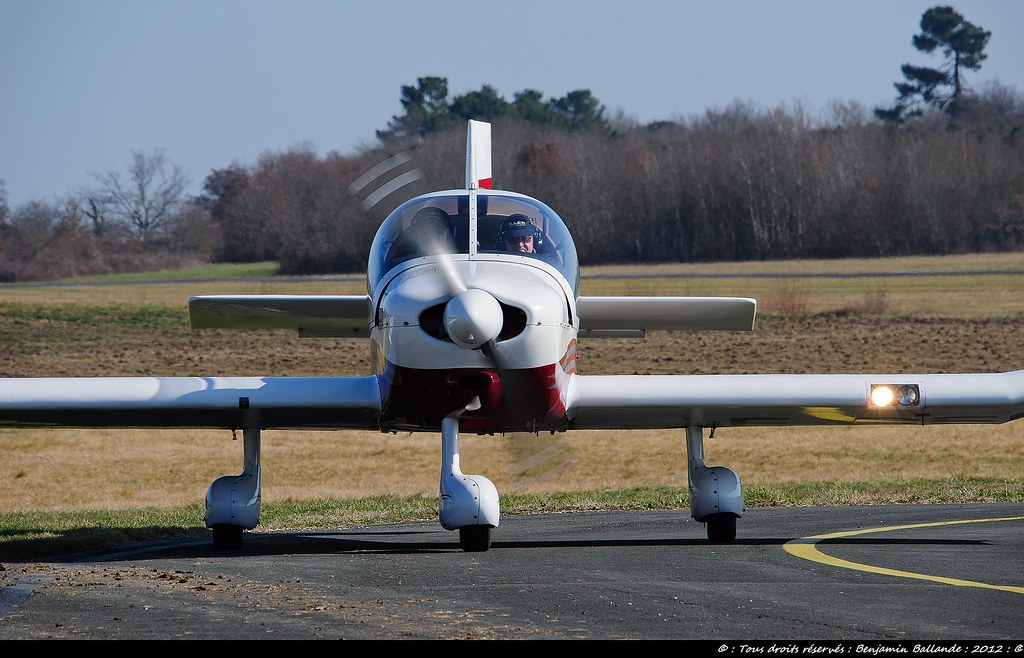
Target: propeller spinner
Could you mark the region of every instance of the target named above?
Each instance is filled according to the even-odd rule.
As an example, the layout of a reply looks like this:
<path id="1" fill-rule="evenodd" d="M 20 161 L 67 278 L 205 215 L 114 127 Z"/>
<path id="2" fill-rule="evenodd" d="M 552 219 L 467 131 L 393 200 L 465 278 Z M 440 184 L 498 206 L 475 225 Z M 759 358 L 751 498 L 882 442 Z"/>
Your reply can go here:
<path id="1" fill-rule="evenodd" d="M 457 345 L 470 349 L 476 349 L 496 339 L 502 328 L 503 322 L 503 313 L 498 301 L 488 292 L 478 289 L 467 289 L 457 294 L 447 303 L 444 313 L 444 323 L 448 335 Z"/>

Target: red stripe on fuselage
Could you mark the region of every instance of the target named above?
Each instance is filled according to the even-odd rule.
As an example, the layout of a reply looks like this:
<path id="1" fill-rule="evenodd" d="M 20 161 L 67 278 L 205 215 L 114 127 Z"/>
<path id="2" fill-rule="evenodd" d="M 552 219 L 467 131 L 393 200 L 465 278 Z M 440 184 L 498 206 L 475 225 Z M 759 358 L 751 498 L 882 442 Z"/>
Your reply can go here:
<path id="1" fill-rule="evenodd" d="M 565 353 L 558 362 L 565 374 L 576 374 L 577 350 L 577 343 L 576 339 L 571 339 L 568 345 Z"/>

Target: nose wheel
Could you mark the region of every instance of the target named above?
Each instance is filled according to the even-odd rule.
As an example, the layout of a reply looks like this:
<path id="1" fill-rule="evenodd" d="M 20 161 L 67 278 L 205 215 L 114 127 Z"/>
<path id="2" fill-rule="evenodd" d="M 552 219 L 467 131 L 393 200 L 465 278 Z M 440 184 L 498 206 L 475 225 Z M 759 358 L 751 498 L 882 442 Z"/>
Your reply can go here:
<path id="1" fill-rule="evenodd" d="M 459 528 L 459 535 L 461 548 L 466 552 L 483 552 L 489 549 L 491 542 L 491 532 L 492 528 L 489 526 L 467 526 Z"/>
<path id="2" fill-rule="evenodd" d="M 498 494 L 492 482 L 484 476 L 463 474 L 459 464 L 458 435 L 458 417 L 450 416 L 442 420 L 442 454 L 443 460 L 440 484 L 439 521 L 446 530 L 459 530 L 460 547 L 467 552 L 482 552 L 490 549 L 492 528 L 499 526 L 500 509 Z"/>
<path id="3" fill-rule="evenodd" d="M 241 548 L 243 541 L 243 528 L 239 526 L 224 524 L 218 524 L 211 527 L 214 545 L 217 549 L 224 549 L 231 550 Z"/>

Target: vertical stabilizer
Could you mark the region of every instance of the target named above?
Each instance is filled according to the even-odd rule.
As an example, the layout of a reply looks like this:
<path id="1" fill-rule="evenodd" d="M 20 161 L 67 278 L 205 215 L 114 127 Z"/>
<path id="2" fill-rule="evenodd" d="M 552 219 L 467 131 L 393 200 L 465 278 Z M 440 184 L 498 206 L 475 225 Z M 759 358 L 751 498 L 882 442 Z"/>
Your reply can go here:
<path id="1" fill-rule="evenodd" d="M 491 123 L 469 120 L 468 125 L 466 171 L 466 183 L 467 189 L 491 189 L 492 185 L 491 154 Z"/>

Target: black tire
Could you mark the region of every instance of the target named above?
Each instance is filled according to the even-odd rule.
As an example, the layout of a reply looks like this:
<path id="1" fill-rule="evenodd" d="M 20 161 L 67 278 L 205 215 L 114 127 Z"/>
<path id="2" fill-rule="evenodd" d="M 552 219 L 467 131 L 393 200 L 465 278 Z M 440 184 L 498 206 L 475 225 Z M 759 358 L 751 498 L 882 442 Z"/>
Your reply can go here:
<path id="1" fill-rule="evenodd" d="M 734 541 L 736 537 L 736 516 L 726 513 L 710 515 L 705 519 L 708 540 L 712 543 L 730 543 Z"/>
<path id="2" fill-rule="evenodd" d="M 483 552 L 489 549 L 491 542 L 491 532 L 492 528 L 489 526 L 467 526 L 459 528 L 460 544 L 464 552 Z"/>
<path id="3" fill-rule="evenodd" d="M 243 527 L 224 524 L 211 526 L 214 545 L 216 549 L 231 550 L 241 548 L 243 541 Z"/>

